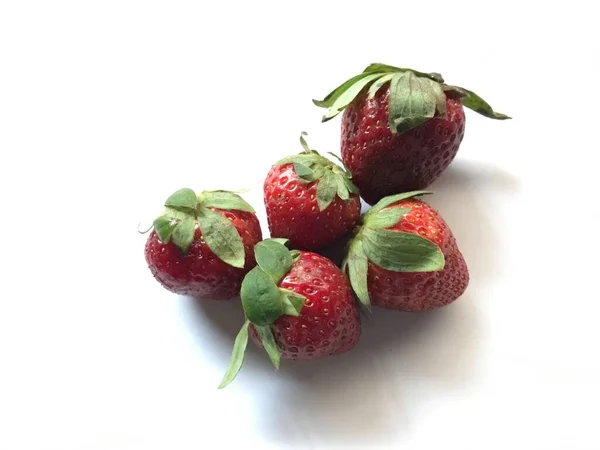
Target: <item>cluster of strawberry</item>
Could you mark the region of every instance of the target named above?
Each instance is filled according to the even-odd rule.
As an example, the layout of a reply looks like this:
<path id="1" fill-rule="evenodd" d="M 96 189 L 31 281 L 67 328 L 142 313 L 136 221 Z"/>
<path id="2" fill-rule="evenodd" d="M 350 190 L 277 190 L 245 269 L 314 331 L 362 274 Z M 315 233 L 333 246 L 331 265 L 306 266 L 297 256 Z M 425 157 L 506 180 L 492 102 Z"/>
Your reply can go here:
<path id="1" fill-rule="evenodd" d="M 262 240 L 260 225 L 253 208 L 237 194 L 225 191 L 206 191 L 196 194 L 192 189 L 180 189 L 166 200 L 164 213 L 156 219 L 145 249 L 146 260 L 155 278 L 171 292 L 209 299 L 241 298 L 247 320 L 236 338 L 231 363 L 220 387 L 232 381 L 240 369 L 249 336 L 266 351 L 276 368 L 282 359 L 312 359 L 346 352 L 357 344 L 362 327 L 355 296 L 366 309 L 374 306 L 404 311 L 426 311 L 449 304 L 465 292 L 469 279 L 466 263 L 446 222 L 431 206 L 416 197 L 431 193 L 423 190 L 452 162 L 464 134 L 464 105 L 490 118 L 506 119 L 472 91 L 446 84 L 440 75 L 373 63 L 362 73 L 345 82 L 315 105 L 327 108 L 323 122 L 343 111 L 340 166 L 310 148 L 301 134 L 302 153 L 275 162 L 264 181 L 264 199 L 271 238 Z M 341 269 L 325 257 L 314 252 L 337 241 L 353 232 Z M 361 216 L 360 196 L 373 207 Z"/>

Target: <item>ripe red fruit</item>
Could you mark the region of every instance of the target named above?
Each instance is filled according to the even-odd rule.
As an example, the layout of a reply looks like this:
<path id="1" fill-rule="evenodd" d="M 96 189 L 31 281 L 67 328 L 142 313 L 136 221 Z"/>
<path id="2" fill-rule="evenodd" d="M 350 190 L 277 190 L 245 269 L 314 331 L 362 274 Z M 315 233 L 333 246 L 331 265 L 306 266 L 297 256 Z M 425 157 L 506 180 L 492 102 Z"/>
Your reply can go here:
<path id="1" fill-rule="evenodd" d="M 321 101 L 314 101 L 319 106 L 330 108 L 322 121 L 327 121 L 344 110 L 341 126 L 341 152 L 344 163 L 350 172 L 364 199 L 371 204 L 388 195 L 425 188 L 441 175 L 455 157 L 464 135 L 465 125 L 464 105 L 487 117 L 495 119 L 509 119 L 506 115 L 494 112 L 490 105 L 474 93 L 462 88 L 446 85 L 440 74 L 430 74 L 373 63 L 361 74 L 346 82 Z"/>
<path id="2" fill-rule="evenodd" d="M 320 248 L 331 244 L 349 232 L 356 223 L 360 215 L 360 201 L 356 187 L 351 182 L 349 173 L 315 151 L 309 149 L 302 136 L 300 141 L 305 148 L 303 153 L 281 160 L 271 168 L 264 182 L 264 198 L 271 237 L 289 238 L 291 247 L 312 250 Z"/>
<path id="3" fill-rule="evenodd" d="M 167 199 L 165 213 L 154 222 L 154 227 L 145 245 L 145 257 L 152 274 L 165 288 L 175 293 L 205 299 L 225 300 L 238 297 L 242 280 L 246 273 L 256 265 L 253 248 L 262 238 L 259 222 L 252 208 L 236 194 L 224 191 L 206 191 L 196 196 L 191 189 L 182 189 Z"/>
<path id="4" fill-rule="evenodd" d="M 330 260 L 315 253 L 301 251 L 297 259 L 290 270 L 277 286 L 305 297 L 304 305 L 298 317 L 282 315 L 271 326 L 283 359 L 306 360 L 344 353 L 357 345 L 360 333 L 360 321 L 351 288 L 341 270 Z M 257 345 L 263 346 L 254 326 L 250 326 L 251 336 Z"/>
<path id="5" fill-rule="evenodd" d="M 343 353 L 353 348 L 358 343 L 361 327 L 360 318 L 349 283 L 341 270 L 329 259 L 314 253 L 295 250 L 289 251 L 282 243 L 286 240 L 268 239 L 256 245 L 255 250 L 258 266 L 248 273 L 242 284 L 241 297 L 247 319 L 236 340 L 229 368 L 220 386 L 224 387 L 234 379 L 242 365 L 244 351 L 250 334 L 255 343 L 266 350 L 275 367 L 279 367 L 280 359 L 309 360 Z"/>
<path id="6" fill-rule="evenodd" d="M 350 251 L 346 262 L 354 289 L 361 301 L 385 308 L 413 312 L 429 310 L 447 305 L 462 295 L 468 285 L 469 277 L 467 266 L 450 229 L 438 212 L 425 202 L 411 197 L 425 193 L 421 191 L 383 198 L 363 219 L 361 228 L 350 245 Z"/>

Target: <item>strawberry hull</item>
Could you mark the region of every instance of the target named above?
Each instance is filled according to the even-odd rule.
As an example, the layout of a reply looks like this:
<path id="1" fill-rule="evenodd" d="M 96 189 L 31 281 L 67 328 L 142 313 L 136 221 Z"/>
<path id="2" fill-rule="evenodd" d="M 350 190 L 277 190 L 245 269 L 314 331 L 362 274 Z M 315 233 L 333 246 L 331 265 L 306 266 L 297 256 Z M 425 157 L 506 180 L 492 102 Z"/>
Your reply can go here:
<path id="1" fill-rule="evenodd" d="M 460 297 L 466 289 L 469 281 L 469 276 L 467 266 L 463 256 L 458 250 L 454 239 L 452 236 L 445 252 L 445 257 L 446 264 L 444 270 L 433 272 L 411 273 L 402 273 L 385 270 L 373 264 L 369 264 L 368 281 L 373 305 L 383 308 L 409 312 L 418 312 L 431 310 L 448 305 Z"/>
<path id="2" fill-rule="evenodd" d="M 267 176 L 264 185 L 264 199 L 269 227 L 272 237 L 285 238 L 289 239 L 291 248 L 314 250 L 330 245 L 351 231 L 360 216 L 360 198 L 352 193 L 349 203 L 336 197 L 324 211 L 320 211 L 317 199 L 317 182 L 303 184 L 296 174 L 291 163 L 272 167 Z"/>
<path id="3" fill-rule="evenodd" d="M 299 316 L 283 315 L 272 324 L 273 333 L 283 359 L 310 360 L 345 353 L 356 345 L 360 336 L 361 325 L 351 288 L 341 270 L 327 258 L 311 252 L 301 252 L 301 256 L 290 271 L 280 283 L 278 287 L 303 295 L 306 299 Z M 250 335 L 257 346 L 263 346 L 254 327 L 250 325 Z"/>
<path id="4" fill-rule="evenodd" d="M 145 247 L 145 257 L 152 274 L 158 282 L 171 292 L 182 295 L 187 295 L 202 299 L 228 300 L 239 296 L 241 283 L 246 273 L 256 264 L 253 249 L 254 245 L 262 239 L 259 221 L 254 214 L 242 211 L 229 211 L 215 210 L 231 221 L 238 231 L 244 245 L 245 255 L 245 263 L 243 268 L 236 268 L 224 262 L 213 253 L 204 240 L 200 229 L 196 226 L 193 240 L 185 254 L 172 242 L 164 243 L 160 241 L 156 232 L 152 230 Z"/>
<path id="5" fill-rule="evenodd" d="M 465 116 L 463 107 L 459 101 L 450 98 L 446 99 L 446 118 L 437 116 L 414 128 L 399 134 L 392 134 L 388 122 L 389 88 L 381 89 L 372 99 L 364 94 L 346 108 L 343 115 L 341 129 L 341 152 L 344 163 L 352 174 L 353 181 L 359 189 L 364 200 L 370 204 L 374 204 L 383 197 L 398 193 L 426 188 L 442 174 L 456 156 L 465 131 Z"/>

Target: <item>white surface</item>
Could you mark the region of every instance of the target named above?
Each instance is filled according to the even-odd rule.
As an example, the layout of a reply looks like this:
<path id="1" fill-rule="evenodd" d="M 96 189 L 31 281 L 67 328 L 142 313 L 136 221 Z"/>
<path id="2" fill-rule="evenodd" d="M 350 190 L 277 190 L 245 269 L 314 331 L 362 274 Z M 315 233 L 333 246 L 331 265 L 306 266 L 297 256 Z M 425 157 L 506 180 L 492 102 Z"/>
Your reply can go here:
<path id="1" fill-rule="evenodd" d="M 2 245 L 0 307 L 0 449 L 11 450 L 260 448 L 265 449 L 384 448 L 423 449 L 599 449 L 597 425 L 600 394 L 598 260 L 598 74 L 599 36 L 591 2 L 300 2 L 119 2 L 7 1 L 0 4 L 0 180 Z M 139 221 L 149 221 L 167 195 L 177 188 L 256 188 L 247 198 L 261 209 L 260 183 L 272 161 L 299 150 L 298 132 L 308 130 L 310 145 L 323 150 L 337 150 L 340 122 L 320 124 L 321 112 L 309 102 L 374 60 L 441 73 L 450 81 L 473 89 L 514 121 L 494 122 L 468 112 L 466 137 L 455 162 L 435 185 L 432 202 L 447 219 L 470 266 L 472 280 L 466 294 L 452 306 L 423 316 L 376 311 L 357 348 L 346 356 L 307 364 L 285 363 L 278 374 L 271 369 L 265 356 L 251 346 L 240 378 L 223 392 L 216 389 L 227 363 L 233 338 L 243 318 L 237 304 L 198 303 L 170 294 L 153 281 L 142 256 L 145 238 L 135 233 Z"/>

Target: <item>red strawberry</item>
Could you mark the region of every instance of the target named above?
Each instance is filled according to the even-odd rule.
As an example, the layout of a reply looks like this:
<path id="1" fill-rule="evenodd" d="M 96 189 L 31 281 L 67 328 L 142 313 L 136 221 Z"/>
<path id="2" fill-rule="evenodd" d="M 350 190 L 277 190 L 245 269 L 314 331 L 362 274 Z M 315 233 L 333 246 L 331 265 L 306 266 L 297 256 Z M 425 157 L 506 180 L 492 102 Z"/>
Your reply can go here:
<path id="1" fill-rule="evenodd" d="M 145 249 L 146 260 L 153 275 L 163 286 L 174 293 L 194 296 L 198 298 L 228 299 L 238 296 L 242 280 L 246 273 L 256 265 L 253 250 L 254 245 L 262 239 L 260 225 L 252 207 L 236 194 L 225 191 L 204 191 L 197 196 L 191 189 L 182 189 L 170 196 L 165 203 L 165 212 L 154 221 L 154 228 L 147 241 Z"/>
<path id="2" fill-rule="evenodd" d="M 283 239 L 268 239 L 256 245 L 255 252 L 258 266 L 248 273 L 242 284 L 241 295 L 247 320 L 237 337 L 229 368 L 220 386 L 224 387 L 234 379 L 242 364 L 249 331 L 254 341 L 266 350 L 277 369 L 281 359 L 309 360 L 343 353 L 353 348 L 357 343 L 360 335 L 361 325 L 351 288 L 341 270 L 327 258 L 314 253 L 295 250 L 289 251 L 283 244 Z"/>
<path id="3" fill-rule="evenodd" d="M 350 179 L 349 173 L 315 151 L 310 149 L 301 135 L 301 143 L 305 149 L 303 153 L 283 159 L 274 165 L 269 172 L 264 183 L 264 198 L 271 237 L 289 238 L 291 247 L 312 250 L 320 248 L 331 244 L 349 232 L 357 222 L 360 215 L 360 201 L 357 190 Z"/>
<path id="4" fill-rule="evenodd" d="M 460 297 L 467 287 L 469 279 L 468 269 L 451 231 L 440 215 L 426 203 L 413 197 L 427 192 L 419 191 L 384 198 L 364 215 L 360 228 L 350 245 L 350 250 L 345 263 L 355 292 L 362 302 L 367 305 L 371 302 L 376 306 L 404 311 L 421 311 L 434 309 L 448 304 Z"/>
<path id="5" fill-rule="evenodd" d="M 385 196 L 407 191 L 425 188 L 441 175 L 455 157 L 465 132 L 465 118 L 463 105 L 487 117 L 495 119 L 509 119 L 506 115 L 494 112 L 490 105 L 474 93 L 466 89 L 445 84 L 440 74 L 434 73 L 427 74 L 416 71 L 379 64 L 372 64 L 361 74 L 347 81 L 321 101 L 314 101 L 318 106 L 330 108 L 322 121 L 331 119 L 344 109 L 341 128 L 341 156 L 366 202 L 373 204 Z"/>

